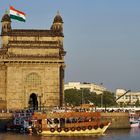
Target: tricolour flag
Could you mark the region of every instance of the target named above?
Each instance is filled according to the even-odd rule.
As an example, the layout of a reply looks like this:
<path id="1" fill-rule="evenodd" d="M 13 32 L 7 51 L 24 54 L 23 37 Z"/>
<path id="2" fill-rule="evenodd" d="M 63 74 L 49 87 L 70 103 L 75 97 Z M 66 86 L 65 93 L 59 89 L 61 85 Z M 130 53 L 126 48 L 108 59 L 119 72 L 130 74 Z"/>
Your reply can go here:
<path id="1" fill-rule="evenodd" d="M 26 18 L 25 16 L 27 15 L 23 12 L 15 9 L 14 7 L 10 6 L 10 18 L 13 19 L 25 22 Z"/>

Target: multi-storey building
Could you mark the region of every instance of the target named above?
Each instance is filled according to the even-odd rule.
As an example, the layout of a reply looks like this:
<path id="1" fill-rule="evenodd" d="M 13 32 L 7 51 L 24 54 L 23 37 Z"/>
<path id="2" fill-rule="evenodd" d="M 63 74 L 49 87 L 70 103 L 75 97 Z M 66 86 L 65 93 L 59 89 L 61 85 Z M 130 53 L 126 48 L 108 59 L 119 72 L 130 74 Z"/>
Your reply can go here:
<path id="1" fill-rule="evenodd" d="M 138 101 L 140 101 L 140 92 L 130 92 L 132 91 L 127 92 L 126 90 L 122 89 L 117 89 L 116 92 L 116 100 L 118 101 L 115 101 L 119 104 L 126 105 L 130 106 L 128 105 L 136 105 L 134 104 Z"/>
<path id="2" fill-rule="evenodd" d="M 78 90 L 83 89 L 89 89 L 91 93 L 92 92 L 96 92 L 96 94 L 101 94 L 105 91 L 107 91 L 107 87 L 106 89 L 101 83 L 100 85 L 92 83 L 87 83 L 73 82 L 69 82 L 69 83 L 64 85 L 64 89 L 66 90 L 67 89 L 80 89 Z"/>

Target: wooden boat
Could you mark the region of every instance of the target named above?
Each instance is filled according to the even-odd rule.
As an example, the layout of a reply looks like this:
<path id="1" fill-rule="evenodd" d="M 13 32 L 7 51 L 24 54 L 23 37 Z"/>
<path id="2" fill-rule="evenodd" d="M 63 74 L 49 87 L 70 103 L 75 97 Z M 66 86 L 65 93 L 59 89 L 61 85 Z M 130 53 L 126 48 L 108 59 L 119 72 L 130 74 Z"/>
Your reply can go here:
<path id="1" fill-rule="evenodd" d="M 106 130 L 109 127 L 110 123 L 102 118 L 100 113 L 98 112 L 80 112 L 70 111 L 68 112 L 58 112 L 44 113 L 40 113 L 34 112 L 34 114 L 32 118 L 33 127 L 33 131 L 37 132 L 37 134 L 40 134 L 50 136 L 69 136 L 94 135 L 102 135 Z"/>

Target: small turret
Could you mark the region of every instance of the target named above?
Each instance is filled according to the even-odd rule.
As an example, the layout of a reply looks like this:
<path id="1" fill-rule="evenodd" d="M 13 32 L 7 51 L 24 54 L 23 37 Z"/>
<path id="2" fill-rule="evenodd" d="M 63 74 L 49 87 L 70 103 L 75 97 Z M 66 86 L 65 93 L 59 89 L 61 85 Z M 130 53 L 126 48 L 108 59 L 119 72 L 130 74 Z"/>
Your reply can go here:
<path id="1" fill-rule="evenodd" d="M 1 21 L 2 25 L 1 35 L 4 35 L 11 31 L 11 21 L 10 16 L 6 13 L 5 12 L 4 16 L 3 16 Z"/>
<path id="2" fill-rule="evenodd" d="M 3 15 L 1 22 L 2 24 L 1 35 L 2 45 L 2 49 L 3 48 L 7 46 L 9 38 L 9 34 L 11 31 L 12 30 L 11 25 L 11 21 L 10 17 L 7 12 Z"/>
<path id="3" fill-rule="evenodd" d="M 57 14 L 54 19 L 53 24 L 51 28 L 53 31 L 60 32 L 62 33 L 63 31 L 63 21 L 61 16 L 60 15 L 59 11 L 58 10 Z"/>

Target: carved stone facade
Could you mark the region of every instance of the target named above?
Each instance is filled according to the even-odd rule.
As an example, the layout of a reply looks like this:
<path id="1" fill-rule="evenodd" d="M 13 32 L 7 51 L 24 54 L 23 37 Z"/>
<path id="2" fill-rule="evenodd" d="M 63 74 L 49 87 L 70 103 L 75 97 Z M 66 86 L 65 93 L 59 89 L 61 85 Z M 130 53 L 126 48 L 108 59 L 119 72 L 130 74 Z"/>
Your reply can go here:
<path id="1" fill-rule="evenodd" d="M 0 108 L 13 109 L 24 109 L 30 107 L 36 109 L 40 109 L 41 106 L 46 107 L 62 106 L 63 102 L 64 92 L 64 71 L 65 67 L 64 58 L 65 52 L 63 48 L 63 20 L 58 12 L 54 19 L 52 26 L 49 30 L 42 30 L 12 29 L 11 22 L 10 18 L 8 14 L 4 14 L 1 21 L 2 25 L 1 34 L 1 38 L 2 42 L 0 50 Z"/>

